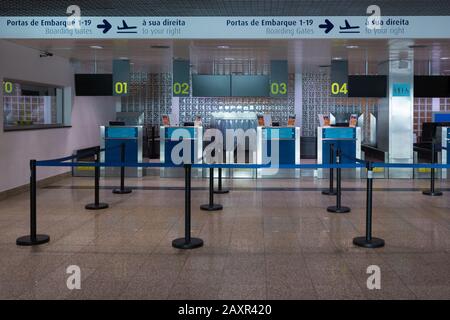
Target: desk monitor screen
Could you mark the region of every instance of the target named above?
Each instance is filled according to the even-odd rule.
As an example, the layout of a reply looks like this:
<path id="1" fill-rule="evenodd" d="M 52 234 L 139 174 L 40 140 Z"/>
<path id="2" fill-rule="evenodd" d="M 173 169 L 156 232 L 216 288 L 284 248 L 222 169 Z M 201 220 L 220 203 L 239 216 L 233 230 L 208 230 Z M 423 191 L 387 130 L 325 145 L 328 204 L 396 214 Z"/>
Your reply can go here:
<path id="1" fill-rule="evenodd" d="M 337 113 L 333 114 L 335 118 L 335 123 L 333 126 L 341 127 L 345 127 L 349 126 L 349 121 L 352 114 L 353 113 L 338 112 L 340 113 Z"/>
<path id="2" fill-rule="evenodd" d="M 109 125 L 112 126 L 125 126 L 125 122 L 123 121 L 109 121 Z"/>

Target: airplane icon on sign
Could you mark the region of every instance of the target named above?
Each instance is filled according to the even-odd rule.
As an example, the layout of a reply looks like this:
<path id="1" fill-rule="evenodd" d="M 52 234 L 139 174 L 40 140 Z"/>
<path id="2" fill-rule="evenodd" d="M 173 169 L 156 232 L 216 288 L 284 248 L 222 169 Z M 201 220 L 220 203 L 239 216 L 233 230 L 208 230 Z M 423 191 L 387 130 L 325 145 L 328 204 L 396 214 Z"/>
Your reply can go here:
<path id="1" fill-rule="evenodd" d="M 117 29 L 121 31 L 117 31 L 117 33 L 137 33 L 137 31 L 122 31 L 125 30 L 130 30 L 137 29 L 137 26 L 128 26 L 128 25 L 125 20 L 122 20 L 122 27 L 118 26 Z"/>

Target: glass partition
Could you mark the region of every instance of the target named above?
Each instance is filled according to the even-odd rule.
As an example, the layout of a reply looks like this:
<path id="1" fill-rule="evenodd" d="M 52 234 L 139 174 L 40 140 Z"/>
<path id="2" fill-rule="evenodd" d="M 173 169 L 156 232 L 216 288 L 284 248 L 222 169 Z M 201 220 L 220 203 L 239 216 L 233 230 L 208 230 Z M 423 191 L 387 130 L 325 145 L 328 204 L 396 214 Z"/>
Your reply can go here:
<path id="1" fill-rule="evenodd" d="M 64 88 L 52 85 L 27 82 L 18 80 L 4 79 L 2 84 L 3 88 L 3 115 L 4 131 L 28 129 L 34 129 L 58 127 L 64 126 L 64 106 Z"/>

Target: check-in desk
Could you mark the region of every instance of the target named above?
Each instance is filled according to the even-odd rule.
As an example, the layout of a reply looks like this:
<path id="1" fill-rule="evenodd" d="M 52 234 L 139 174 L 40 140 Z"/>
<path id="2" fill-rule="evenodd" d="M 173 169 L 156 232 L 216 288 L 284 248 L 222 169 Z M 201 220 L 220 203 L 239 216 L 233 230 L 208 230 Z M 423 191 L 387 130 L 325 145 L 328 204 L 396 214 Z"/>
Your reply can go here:
<path id="1" fill-rule="evenodd" d="M 142 162 L 142 148 L 143 126 L 100 126 L 101 142 L 101 148 L 106 148 L 105 152 L 101 152 L 101 162 L 112 162 L 117 163 L 121 162 L 121 145 L 125 144 L 125 162 L 133 163 Z M 132 177 L 142 177 L 142 168 L 126 167 L 125 170 L 125 176 Z M 116 167 L 108 167 L 106 168 L 101 168 L 101 171 L 104 176 L 120 176 L 120 168 Z"/>
<path id="2" fill-rule="evenodd" d="M 223 139 L 225 155 L 225 163 L 230 164 L 239 163 L 256 164 L 257 162 L 256 142 L 257 114 L 254 112 L 213 112 L 211 115 L 211 128 L 217 129 L 222 132 L 224 139 Z M 257 169 L 235 168 L 233 169 L 226 169 L 222 170 L 223 177 L 240 178 L 257 178 Z M 242 139 L 233 138 L 228 141 L 227 134 L 230 131 L 237 134 L 238 130 L 246 136 Z"/>
<path id="3" fill-rule="evenodd" d="M 449 153 L 450 147 L 450 127 L 442 127 L 440 128 L 441 136 L 441 144 L 442 150 L 440 154 L 440 156 L 438 156 L 438 162 L 442 163 L 443 164 L 450 164 L 450 151 Z M 446 169 L 442 169 L 442 178 L 447 179 L 450 172 L 450 170 Z M 437 173 L 440 170 L 436 170 Z"/>
<path id="4" fill-rule="evenodd" d="M 179 163 L 174 163 L 175 157 L 184 159 L 183 151 L 190 152 L 189 158 L 191 163 L 202 163 L 203 143 L 203 127 L 171 127 L 160 126 L 160 162 L 171 165 Z M 183 168 L 177 168 L 163 167 L 161 170 L 161 177 L 180 177 L 184 176 L 184 172 Z M 202 169 L 194 169 L 192 172 L 193 177 L 201 175 Z M 188 150 L 179 151 L 184 144 L 183 140 L 188 140 Z"/>
<path id="5" fill-rule="evenodd" d="M 300 164 L 300 127 L 257 127 L 257 164 L 265 164 L 270 163 L 274 164 L 291 165 Z M 262 177 L 266 178 L 273 177 L 277 178 L 284 177 L 298 177 L 300 173 L 299 169 L 258 169 L 258 177 Z"/>
<path id="6" fill-rule="evenodd" d="M 340 163 L 355 163 L 354 158 L 361 159 L 361 127 L 318 127 L 317 138 L 317 153 L 318 155 L 317 164 L 330 164 L 330 144 L 333 144 L 335 154 L 338 149 L 340 149 L 342 155 L 340 159 Z M 350 178 L 360 178 L 361 174 L 361 170 L 360 167 L 355 169 L 346 169 L 342 170 L 342 176 Z M 329 169 L 318 169 L 317 174 L 318 178 L 324 178 L 328 177 Z"/>

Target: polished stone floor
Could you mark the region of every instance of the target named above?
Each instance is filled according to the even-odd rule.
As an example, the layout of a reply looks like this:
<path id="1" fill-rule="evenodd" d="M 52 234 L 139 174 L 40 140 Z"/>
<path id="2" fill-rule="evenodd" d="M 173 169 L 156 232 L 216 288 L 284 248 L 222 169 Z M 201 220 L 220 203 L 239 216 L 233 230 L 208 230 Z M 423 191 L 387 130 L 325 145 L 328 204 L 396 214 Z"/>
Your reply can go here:
<path id="1" fill-rule="evenodd" d="M 235 179 L 224 183 L 232 189 L 230 194 L 216 195 L 216 201 L 224 206 L 224 211 L 212 212 L 200 211 L 199 205 L 208 202 L 207 180 L 193 179 L 192 206 L 192 235 L 203 238 L 205 246 L 188 252 L 172 248 L 171 241 L 184 234 L 184 179 L 164 179 L 157 177 L 146 177 L 142 179 L 128 179 L 126 183 L 137 188 L 129 195 L 114 195 L 111 189 L 118 179 L 102 179 L 101 201 L 108 202 L 111 208 L 100 211 L 86 211 L 83 206 L 93 198 L 92 178 L 66 178 L 38 191 L 38 232 L 51 235 L 50 243 L 36 247 L 16 247 L 15 239 L 28 233 L 29 211 L 28 193 L 22 194 L 0 201 L 0 298 L 5 299 L 381 299 L 450 299 L 450 182 L 439 183 L 445 196 L 433 198 L 421 195 L 420 189 L 428 186 L 428 180 L 375 180 L 373 235 L 385 239 L 386 247 L 377 249 L 363 249 L 352 246 L 352 238 L 365 233 L 365 180 L 344 180 L 342 204 L 352 207 L 348 214 L 328 214 L 326 207 L 335 203 L 335 198 L 322 195 L 319 190 L 329 182 L 308 177 L 299 179 Z M 68 290 L 66 267 L 77 264 L 81 270 L 81 290 Z M 366 272 L 369 265 L 378 265 L 381 271 L 381 289 L 369 290 L 366 283 L 369 276 Z"/>

